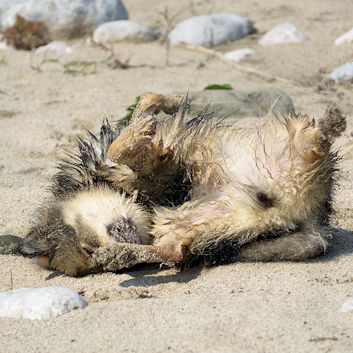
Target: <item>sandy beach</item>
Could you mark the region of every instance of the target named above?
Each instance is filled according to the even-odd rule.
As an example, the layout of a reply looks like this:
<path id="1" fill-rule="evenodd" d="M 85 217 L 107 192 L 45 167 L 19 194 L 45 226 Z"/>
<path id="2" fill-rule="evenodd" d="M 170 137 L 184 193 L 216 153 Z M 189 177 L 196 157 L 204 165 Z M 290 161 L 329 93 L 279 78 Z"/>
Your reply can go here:
<path id="1" fill-rule="evenodd" d="M 308 262 L 294 263 L 238 263 L 212 268 L 194 267 L 181 272 L 174 269 L 160 269 L 156 266 L 141 267 L 121 273 L 105 273 L 76 278 L 53 274 L 38 267 L 32 259 L 11 255 L 0 255 L 0 291 L 26 287 L 67 286 L 81 294 L 89 302 L 87 307 L 47 321 L 0 319 L 0 352 L 245 352 L 279 352 L 353 352 L 353 312 L 340 312 L 340 307 L 353 293 L 353 96 L 352 83 L 337 85 L 328 81 L 328 75 L 333 68 L 352 60 L 352 45 L 334 46 L 334 40 L 353 26 L 353 8 L 350 0 L 321 1 L 317 0 L 290 3 L 283 0 L 255 1 L 220 1 L 124 0 L 131 19 L 154 25 L 159 19 L 159 12 L 167 5 L 171 14 L 180 11 L 178 21 L 195 15 L 217 12 L 230 12 L 249 17 L 259 32 L 213 49 L 221 52 L 250 47 L 256 53 L 239 64 L 274 77 L 272 81 L 245 73 L 206 53 L 179 47 L 171 47 L 169 67 L 165 65 L 166 48 L 158 42 L 134 44 L 124 43 L 114 45 L 115 56 L 122 60 L 130 58 L 131 68 L 124 70 L 107 66 L 108 52 L 99 47 L 90 45 L 86 38 L 69 43 L 77 46 L 72 54 L 52 54 L 43 62 L 43 55 L 15 50 L 0 50 L 0 234 L 25 235 L 39 206 L 49 198 L 50 177 L 55 173 L 55 163 L 65 149 L 71 146 L 77 134 L 84 133 L 86 128 L 96 132 L 105 117 L 114 122 L 124 115 L 126 108 L 137 96 L 146 91 L 170 93 L 202 90 L 206 85 L 229 83 L 235 90 L 278 87 L 292 97 L 296 110 L 320 118 L 331 101 L 337 104 L 347 116 L 347 129 L 335 144 L 341 155 L 339 178 L 334 200 L 335 212 L 331 223 L 333 238 L 326 254 Z M 268 29 L 281 22 L 291 22 L 307 34 L 308 39 L 302 43 L 263 47 L 257 42 Z M 89 63 L 84 72 L 75 65 L 76 72 L 68 72 L 66 64 L 74 61 Z"/>

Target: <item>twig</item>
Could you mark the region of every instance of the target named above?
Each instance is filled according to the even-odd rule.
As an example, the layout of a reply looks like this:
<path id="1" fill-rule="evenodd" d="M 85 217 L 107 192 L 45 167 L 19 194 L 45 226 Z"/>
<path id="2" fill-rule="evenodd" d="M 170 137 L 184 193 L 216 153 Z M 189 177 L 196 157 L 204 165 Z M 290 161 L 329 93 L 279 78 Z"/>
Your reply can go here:
<path id="1" fill-rule="evenodd" d="M 255 69 L 244 66 L 231 61 L 225 58 L 223 54 L 212 49 L 199 46 L 195 45 L 180 44 L 179 47 L 183 48 L 204 53 L 212 56 L 226 63 L 233 68 L 238 71 L 246 74 L 263 80 L 267 82 L 280 82 L 289 84 L 293 82 L 281 77 L 275 76 L 259 71 Z"/>
<path id="2" fill-rule="evenodd" d="M 10 289 L 12 292 L 13 288 L 13 275 L 11 267 L 9 271 L 10 271 Z"/>
<path id="3" fill-rule="evenodd" d="M 46 50 L 43 55 L 39 64 L 34 64 L 31 58 L 31 67 L 34 71 L 41 72 L 43 71 L 42 68 L 46 63 L 54 63 L 58 64 L 59 63 L 59 59 L 57 58 L 48 58 L 48 53 Z"/>
<path id="4" fill-rule="evenodd" d="M 72 75 L 81 74 L 86 75 L 91 74 L 95 74 L 97 71 L 97 62 L 95 61 L 87 61 L 73 60 L 63 64 L 64 71 L 62 71 L 66 74 L 70 74 Z"/>
<path id="5" fill-rule="evenodd" d="M 173 29 L 175 25 L 175 21 L 182 11 L 180 11 L 172 15 L 170 15 L 168 7 L 166 6 L 163 11 L 159 11 L 160 17 L 161 15 L 161 20 L 160 22 L 162 26 L 162 34 L 160 38 L 160 42 L 164 45 L 165 45 L 166 53 L 165 64 L 166 66 L 170 66 L 170 44 L 169 35 L 170 33 Z"/>
<path id="6" fill-rule="evenodd" d="M 130 57 L 124 60 L 124 61 L 118 58 L 115 53 L 113 45 L 108 46 L 100 45 L 103 49 L 109 52 L 109 54 L 108 58 L 104 60 L 104 63 L 109 67 L 113 69 L 129 69 L 130 67 L 129 63 L 130 59 Z"/>

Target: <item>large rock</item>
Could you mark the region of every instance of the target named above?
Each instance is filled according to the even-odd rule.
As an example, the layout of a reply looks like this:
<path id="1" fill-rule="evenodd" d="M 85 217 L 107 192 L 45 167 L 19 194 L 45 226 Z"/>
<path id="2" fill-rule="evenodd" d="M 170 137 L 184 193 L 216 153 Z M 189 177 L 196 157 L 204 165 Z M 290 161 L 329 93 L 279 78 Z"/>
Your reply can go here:
<path id="1" fill-rule="evenodd" d="M 182 43 L 210 47 L 215 46 L 227 41 L 234 41 L 256 31 L 252 22 L 247 18 L 235 14 L 225 13 L 214 14 L 201 16 L 196 16 L 181 22 L 171 31 L 169 37 L 171 44 L 178 44 Z"/>
<path id="2" fill-rule="evenodd" d="M 262 45 L 271 45 L 291 43 L 296 43 L 303 42 L 307 37 L 291 23 L 283 23 L 274 27 L 270 30 L 260 39 L 259 43 Z"/>
<path id="3" fill-rule="evenodd" d="M 93 39 L 95 43 L 104 45 L 111 44 L 117 42 L 126 40 L 134 42 L 146 42 L 151 41 L 156 39 L 158 35 L 156 31 L 152 28 L 140 23 L 134 21 L 124 20 L 114 21 L 105 23 L 101 25 L 95 30 L 93 35 Z"/>
<path id="4" fill-rule="evenodd" d="M 353 80 L 353 61 L 352 61 L 335 68 L 330 74 L 330 78 L 337 83 L 341 83 L 341 82 Z"/>
<path id="5" fill-rule="evenodd" d="M 216 116 L 230 120 L 246 117 L 261 117 L 272 111 L 280 116 L 294 112 L 294 107 L 292 99 L 283 91 L 279 89 L 270 87 L 265 87 L 260 89 L 249 91 L 207 90 L 188 93 L 191 101 L 189 116 L 197 116 L 205 106 L 209 105 L 208 112 L 215 112 Z"/>
<path id="6" fill-rule="evenodd" d="M 124 20 L 128 18 L 127 12 L 121 0 L 9 0 L 2 0 L 0 3 L 0 28 L 4 29 L 14 24 L 16 15 L 19 14 L 30 20 L 42 21 L 46 24 L 54 38 L 67 38 L 79 36 L 86 32 L 90 32 L 99 25 L 105 22 L 119 20 Z"/>
<path id="7" fill-rule="evenodd" d="M 38 288 L 23 288 L 12 291 L 0 293 L 0 317 L 7 317 L 19 319 L 44 320 L 66 313 L 79 308 L 84 308 L 87 304 L 83 298 L 78 294 L 69 288 L 52 286 L 54 287 Z"/>

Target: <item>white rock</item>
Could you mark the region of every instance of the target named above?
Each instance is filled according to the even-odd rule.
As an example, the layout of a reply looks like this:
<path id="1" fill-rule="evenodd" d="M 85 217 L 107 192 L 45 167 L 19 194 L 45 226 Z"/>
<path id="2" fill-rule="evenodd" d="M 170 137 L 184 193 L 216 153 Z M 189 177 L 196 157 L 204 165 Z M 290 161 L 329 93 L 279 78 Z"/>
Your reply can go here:
<path id="1" fill-rule="evenodd" d="M 335 40 L 334 44 L 337 45 L 345 44 L 349 43 L 353 43 L 353 28 L 347 32 L 343 34 Z"/>
<path id="2" fill-rule="evenodd" d="M 143 24 L 134 21 L 124 20 L 114 21 L 105 23 L 101 25 L 94 31 L 93 38 L 93 42 L 100 44 L 109 44 L 120 41 L 127 40 L 135 42 L 146 42 L 151 41 L 157 38 L 157 34 L 155 30 Z"/>
<path id="3" fill-rule="evenodd" d="M 5 50 L 9 49 L 9 48 L 8 44 L 4 41 L 0 41 L 0 50 Z"/>
<path id="4" fill-rule="evenodd" d="M 16 4 L 20 4 L 25 2 L 28 0 L 1 0 L 0 3 L 0 19 L 2 15 L 6 11 L 11 8 L 11 6 L 15 5 Z"/>
<path id="5" fill-rule="evenodd" d="M 348 299 L 342 304 L 342 305 L 340 309 L 341 312 L 346 312 L 353 311 L 353 297 L 352 297 Z"/>
<path id="6" fill-rule="evenodd" d="M 242 48 L 244 49 L 240 49 L 228 52 L 224 54 L 224 57 L 229 60 L 232 61 L 237 62 L 245 58 L 254 54 L 254 50 L 247 48 Z"/>
<path id="7" fill-rule="evenodd" d="M 274 27 L 270 30 L 260 39 L 259 43 L 262 45 L 272 45 L 276 44 L 295 43 L 303 42 L 307 37 L 300 31 L 291 23 L 283 23 Z"/>
<path id="8" fill-rule="evenodd" d="M 255 29 L 253 23 L 247 18 L 235 14 L 225 13 L 214 14 L 201 16 L 196 16 L 181 22 L 173 29 L 169 35 L 169 37 L 171 44 L 178 44 L 182 43 L 210 47 L 215 46 L 227 41 L 233 41 L 241 38 L 250 33 L 254 33 Z"/>
<path id="9" fill-rule="evenodd" d="M 53 286 L 54 287 L 36 288 L 23 288 L 8 292 L 4 292 L 0 293 L 0 317 L 23 318 L 33 320 L 45 320 L 71 311 L 78 308 L 83 308 L 88 304 L 78 294 L 69 288 Z"/>
<path id="10" fill-rule="evenodd" d="M 121 0 L 9 0 L 0 0 L 0 27 L 5 28 L 14 24 L 16 15 L 19 14 L 30 20 L 43 21 L 48 27 L 51 33 L 55 37 L 59 37 L 66 38 L 74 36 L 78 36 L 87 31 L 91 31 L 99 25 L 108 21 L 123 20 L 128 18 L 127 12 Z"/>
<path id="11" fill-rule="evenodd" d="M 336 68 L 331 72 L 330 77 L 331 79 L 337 83 L 339 83 L 345 81 L 352 80 L 353 78 L 353 61 L 348 63 L 347 63 Z"/>
<path id="12" fill-rule="evenodd" d="M 9 47 L 5 40 L 3 35 L 0 32 L 0 50 L 5 50 L 9 49 Z"/>
<path id="13" fill-rule="evenodd" d="M 39 47 L 35 50 L 35 52 L 40 54 L 42 53 L 49 52 L 53 52 L 69 54 L 73 52 L 74 48 L 73 47 L 68 45 L 64 42 L 58 41 L 53 41 L 46 45 Z"/>

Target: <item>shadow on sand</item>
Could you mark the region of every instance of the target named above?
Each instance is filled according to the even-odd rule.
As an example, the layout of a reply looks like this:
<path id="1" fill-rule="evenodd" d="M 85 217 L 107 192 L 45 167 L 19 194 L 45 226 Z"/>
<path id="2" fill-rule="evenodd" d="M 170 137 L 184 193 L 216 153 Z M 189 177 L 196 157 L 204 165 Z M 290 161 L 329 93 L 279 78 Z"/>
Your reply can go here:
<path id="1" fill-rule="evenodd" d="M 163 271 L 160 270 L 159 266 L 151 266 L 147 269 L 144 267 L 135 267 L 134 270 L 128 273 L 134 278 L 123 281 L 119 286 L 126 288 L 133 286 L 140 287 L 149 287 L 172 282 L 181 283 L 187 283 L 198 277 L 204 267 L 205 266 L 199 264 L 199 265 L 187 268 L 181 271 L 171 274 L 169 273 L 163 276 Z M 320 262 L 333 261 L 343 255 L 353 254 L 353 231 L 332 227 L 328 229 L 333 235 L 326 253 L 312 260 L 307 261 L 307 263 L 314 262 Z"/>
<path id="2" fill-rule="evenodd" d="M 198 277 L 204 267 L 202 264 L 186 268 L 179 271 L 177 270 L 173 273 L 169 272 L 174 270 L 162 271 L 159 265 L 142 265 L 142 264 L 126 271 L 121 271 L 121 273 L 127 273 L 134 278 L 123 281 L 119 286 L 126 288 L 134 286 L 135 287 L 147 287 L 174 282 L 177 283 L 187 283 Z M 334 261 L 340 256 L 353 254 L 353 231 L 343 229 L 341 228 L 331 227 L 327 229 L 333 235 L 326 253 L 311 260 L 306 261 L 307 263 L 314 262 L 325 262 Z M 60 272 L 54 271 L 45 280 L 49 280 L 53 279 L 63 275 Z"/>
<path id="3" fill-rule="evenodd" d="M 171 274 L 169 272 L 163 275 L 163 271 L 157 266 L 152 266 L 148 269 L 140 270 L 136 267 L 133 272 L 129 272 L 130 275 L 134 277 L 120 283 L 120 286 L 126 288 L 133 286 L 142 287 L 146 287 L 155 286 L 161 284 L 166 284 L 171 282 L 178 283 L 187 283 L 198 277 L 203 268 L 202 264 L 181 270 Z M 154 275 L 159 272 L 159 275 Z"/>
<path id="4" fill-rule="evenodd" d="M 335 227 L 331 227 L 327 229 L 332 235 L 332 239 L 329 240 L 329 246 L 326 253 L 320 256 L 313 260 L 314 261 L 319 262 L 332 261 L 341 256 L 346 255 L 353 254 L 353 231 Z"/>

